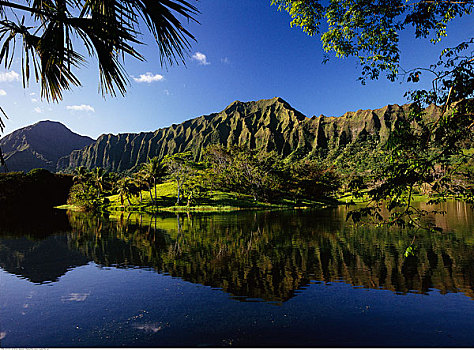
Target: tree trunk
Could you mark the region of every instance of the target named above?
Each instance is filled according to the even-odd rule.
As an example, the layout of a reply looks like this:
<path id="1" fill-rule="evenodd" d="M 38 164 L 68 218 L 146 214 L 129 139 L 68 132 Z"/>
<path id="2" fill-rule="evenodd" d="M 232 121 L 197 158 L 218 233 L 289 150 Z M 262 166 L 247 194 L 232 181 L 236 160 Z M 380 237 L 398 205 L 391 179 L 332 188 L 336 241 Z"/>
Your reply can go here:
<path id="1" fill-rule="evenodd" d="M 177 196 L 177 200 L 176 205 L 179 205 L 180 201 L 180 186 L 178 181 Z"/>
<path id="2" fill-rule="evenodd" d="M 151 188 L 152 187 L 148 186 L 149 193 L 150 195 L 150 199 L 153 204 L 155 203 L 155 200 L 153 199 L 152 190 L 151 192 Z"/>

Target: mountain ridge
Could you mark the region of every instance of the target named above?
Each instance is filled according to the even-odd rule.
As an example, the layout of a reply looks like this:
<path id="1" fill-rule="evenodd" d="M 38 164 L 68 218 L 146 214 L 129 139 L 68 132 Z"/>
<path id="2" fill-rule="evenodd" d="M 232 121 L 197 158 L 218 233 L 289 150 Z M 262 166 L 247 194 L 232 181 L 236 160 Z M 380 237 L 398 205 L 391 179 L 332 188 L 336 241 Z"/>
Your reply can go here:
<path id="1" fill-rule="evenodd" d="M 349 145 L 371 139 L 378 147 L 385 142 L 400 118 L 406 118 L 410 105 L 390 105 L 374 110 L 360 110 L 345 113 L 339 117 L 315 116 L 308 118 L 280 97 L 269 99 L 245 102 L 235 101 L 219 112 L 201 116 L 151 132 L 114 134 L 105 134 L 100 136 L 97 141 L 81 150 L 74 151 L 58 161 L 58 170 L 68 170 L 82 165 L 88 168 L 101 167 L 113 171 L 124 171 L 133 169 L 154 156 L 162 157 L 168 154 L 191 151 L 195 159 L 200 159 L 206 146 L 213 144 L 246 146 L 267 151 L 275 151 L 283 157 L 302 156 L 335 157 Z M 433 105 L 426 110 L 431 114 L 437 116 L 440 112 L 440 108 Z"/>
<path id="2" fill-rule="evenodd" d="M 195 159 L 201 159 L 203 150 L 210 144 L 220 144 L 224 146 L 236 145 L 276 152 L 283 157 L 298 158 L 307 156 L 334 160 L 343 155 L 346 149 L 358 147 L 365 143 L 377 148 L 384 144 L 400 119 L 406 118 L 409 112 L 409 104 L 402 105 L 394 104 L 375 109 L 363 109 L 347 112 L 338 117 L 321 115 L 308 117 L 294 108 L 280 96 L 271 99 L 243 102 L 236 100 L 221 111 L 188 119 L 181 123 L 153 131 L 136 133 L 102 134 L 96 140 L 75 134 L 59 122 L 43 121 L 15 131 L 0 140 L 0 144 L 6 157 L 8 167 L 12 170 L 29 170 L 16 166 L 29 162 L 31 167 L 42 167 L 52 171 L 69 171 L 81 165 L 89 168 L 102 167 L 110 171 L 124 171 L 136 169 L 140 164 L 155 156 L 162 157 L 168 154 L 191 151 Z M 39 126 L 48 126 L 52 129 L 60 130 L 68 136 L 55 136 L 53 140 L 43 135 L 36 135 L 33 143 L 25 134 L 33 129 L 38 130 Z M 63 150 L 63 154 L 58 154 L 58 140 L 69 139 L 72 134 L 85 143 L 81 146 L 76 144 L 67 152 Z M 441 108 L 433 105 L 426 109 L 427 114 L 434 117 L 440 114 Z"/>

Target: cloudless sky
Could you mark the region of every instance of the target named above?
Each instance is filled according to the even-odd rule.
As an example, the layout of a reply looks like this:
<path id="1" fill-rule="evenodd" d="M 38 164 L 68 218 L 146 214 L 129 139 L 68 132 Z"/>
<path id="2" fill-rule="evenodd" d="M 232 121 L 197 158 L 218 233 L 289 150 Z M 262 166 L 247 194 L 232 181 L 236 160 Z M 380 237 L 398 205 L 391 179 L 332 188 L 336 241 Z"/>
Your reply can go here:
<path id="1" fill-rule="evenodd" d="M 309 118 L 314 115 L 339 116 L 348 111 L 379 108 L 389 104 L 403 104 L 407 102 L 403 92 L 413 87 L 406 83 L 390 82 L 382 77 L 377 81 L 369 81 L 364 87 L 357 79 L 361 71 L 355 59 L 332 59 L 326 64 L 322 64 L 323 54 L 322 45 L 318 37 L 309 37 L 298 28 L 289 28 L 290 16 L 285 12 L 278 12 L 276 7 L 270 5 L 270 0 L 242 0 L 238 1 L 202 0 L 196 3 L 201 13 L 197 18 L 201 24 L 190 23 L 187 28 L 197 37 L 185 65 L 161 68 L 156 46 L 147 33 L 142 39 L 148 44 L 138 49 L 146 56 L 147 62 L 127 59 L 124 65 L 130 77 L 130 84 L 126 96 L 103 98 L 99 92 L 97 62 L 91 58 L 85 68 L 77 71 L 83 86 L 64 93 L 64 99 L 59 103 L 41 102 L 39 85 L 32 81 L 26 90 L 12 71 L 22 75 L 19 56 L 9 70 L 0 69 L 0 105 L 9 116 L 3 136 L 19 128 L 46 119 L 62 122 L 75 132 L 95 138 L 104 133 L 115 133 L 152 131 L 202 115 L 220 111 L 235 100 L 246 101 L 281 97 Z M 448 37 L 435 46 L 426 39 L 415 39 L 411 30 L 401 33 L 401 66 L 406 69 L 430 65 L 444 47 L 453 46 L 474 35 L 474 18 L 469 16 L 453 22 L 448 28 Z M 137 83 L 142 74 L 149 78 Z"/>

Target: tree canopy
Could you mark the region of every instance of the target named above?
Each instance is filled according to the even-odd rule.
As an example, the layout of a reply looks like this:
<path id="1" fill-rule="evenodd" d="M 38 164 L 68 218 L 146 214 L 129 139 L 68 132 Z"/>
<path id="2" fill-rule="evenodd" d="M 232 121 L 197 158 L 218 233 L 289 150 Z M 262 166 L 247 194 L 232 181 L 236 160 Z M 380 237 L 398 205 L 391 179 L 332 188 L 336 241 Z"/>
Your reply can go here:
<path id="1" fill-rule="evenodd" d="M 291 26 L 300 27 L 306 33 L 311 36 L 319 34 L 325 51 L 335 53 L 337 57 L 346 57 L 353 56 L 359 59 L 362 69 L 361 80 L 378 78 L 381 72 L 385 72 L 388 78 L 393 80 L 399 72 L 400 51 L 398 46 L 400 32 L 409 27 L 414 27 L 416 38 L 424 38 L 431 37 L 431 41 L 437 42 L 447 35 L 446 29 L 449 22 L 458 17 L 471 14 L 474 4 L 472 0 L 459 1 L 443 0 L 338 0 L 323 1 L 315 0 L 272 0 L 272 4 L 277 6 L 281 10 L 286 10 L 292 17 Z"/>

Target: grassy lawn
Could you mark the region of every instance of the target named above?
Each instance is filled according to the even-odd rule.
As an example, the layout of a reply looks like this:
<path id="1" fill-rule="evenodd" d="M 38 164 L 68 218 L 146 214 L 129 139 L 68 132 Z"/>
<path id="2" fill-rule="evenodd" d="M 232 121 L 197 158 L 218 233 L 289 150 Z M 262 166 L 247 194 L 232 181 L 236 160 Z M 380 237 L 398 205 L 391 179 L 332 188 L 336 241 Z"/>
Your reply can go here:
<path id="1" fill-rule="evenodd" d="M 351 192 L 347 192 L 336 198 L 340 204 L 354 204 L 367 203 L 369 200 L 368 196 L 364 195 L 363 197 L 359 198 L 357 198 L 350 193 Z"/>
<path id="2" fill-rule="evenodd" d="M 302 207 L 326 207 L 328 203 L 304 200 L 295 205 L 293 201 L 286 199 L 281 200 L 275 203 L 267 203 L 254 200 L 252 196 L 231 192 L 211 191 L 204 196 L 193 201 L 187 207 L 187 199 L 182 199 L 180 205 L 176 205 L 177 195 L 176 185 L 172 182 L 167 182 L 156 186 L 156 194 L 157 196 L 156 207 L 152 202 L 149 191 L 142 191 L 142 200 L 140 203 L 140 196 L 130 198 L 131 206 L 125 198 L 123 206 L 118 195 L 109 196 L 110 203 L 105 210 L 112 212 L 121 211 L 131 211 L 152 213 L 159 212 L 214 212 L 231 211 L 255 209 L 272 209 Z M 155 194 L 154 188 L 152 189 L 153 197 Z"/>

